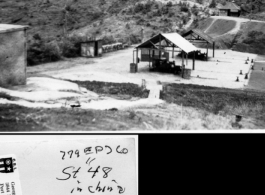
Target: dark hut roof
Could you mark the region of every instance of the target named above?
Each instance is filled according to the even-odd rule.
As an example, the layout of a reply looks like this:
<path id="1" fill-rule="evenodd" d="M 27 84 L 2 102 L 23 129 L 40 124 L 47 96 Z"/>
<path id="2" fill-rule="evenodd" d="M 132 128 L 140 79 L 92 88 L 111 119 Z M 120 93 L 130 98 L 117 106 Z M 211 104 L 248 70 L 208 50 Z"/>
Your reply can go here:
<path id="1" fill-rule="evenodd" d="M 218 9 L 233 10 L 240 10 L 240 7 L 238 6 L 233 2 L 226 2 L 226 4 L 225 5 L 219 4 L 217 6 Z"/>
<path id="2" fill-rule="evenodd" d="M 212 43 L 210 44 L 214 43 L 214 39 L 210 36 L 202 31 L 198 29 L 193 29 L 181 35 L 184 37 L 186 37 L 191 34 L 194 33 L 196 34 L 209 43 Z"/>

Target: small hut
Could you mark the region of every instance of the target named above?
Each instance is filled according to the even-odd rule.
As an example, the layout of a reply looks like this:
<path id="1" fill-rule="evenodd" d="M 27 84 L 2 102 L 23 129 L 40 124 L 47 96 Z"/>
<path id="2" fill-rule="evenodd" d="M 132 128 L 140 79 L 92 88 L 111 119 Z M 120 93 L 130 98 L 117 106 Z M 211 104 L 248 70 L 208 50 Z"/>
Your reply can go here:
<path id="1" fill-rule="evenodd" d="M 81 56 L 84 57 L 98 57 L 102 56 L 102 40 L 91 40 L 93 41 L 89 41 L 83 42 L 81 44 Z"/>
<path id="2" fill-rule="evenodd" d="M 6 87 L 16 85 L 21 85 L 26 84 L 26 77 L 27 57 L 27 31 L 28 27 L 26 26 L 15 25 L 5 24 L 0 24 L 0 87 Z"/>
<path id="3" fill-rule="evenodd" d="M 234 1 L 230 1 L 226 2 L 223 6 L 222 4 L 218 4 L 217 7 L 219 10 L 219 16 L 226 16 L 239 17 L 241 13 L 241 9 L 240 7 L 236 5 Z"/>

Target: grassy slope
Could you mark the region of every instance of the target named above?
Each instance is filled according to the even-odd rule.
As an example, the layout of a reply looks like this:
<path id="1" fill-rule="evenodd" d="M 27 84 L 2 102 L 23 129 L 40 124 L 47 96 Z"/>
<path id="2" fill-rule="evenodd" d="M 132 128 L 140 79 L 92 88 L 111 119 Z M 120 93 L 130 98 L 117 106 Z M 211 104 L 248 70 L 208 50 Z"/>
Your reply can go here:
<path id="1" fill-rule="evenodd" d="M 251 32 L 255 31 L 260 32 L 265 32 L 265 23 L 254 22 L 252 21 L 245 23 L 241 24 L 240 30 L 239 30 L 237 34 L 232 34 L 226 33 L 233 29 L 235 25 L 235 21 L 221 19 L 217 19 L 208 30 L 207 33 L 214 38 L 215 38 L 217 48 L 227 49 L 231 49 L 231 48 L 236 51 L 255 53 L 262 54 L 265 52 L 265 50 L 262 48 L 265 47 L 265 43 L 261 43 L 257 44 L 257 42 L 255 43 L 247 44 L 243 43 L 248 37 L 248 33 Z M 208 18 L 198 23 L 198 28 L 205 31 L 211 24 L 212 20 L 211 18 Z M 254 40 L 257 37 L 253 37 Z"/>
<path id="2" fill-rule="evenodd" d="M 214 20 L 211 18 L 206 18 L 208 19 L 201 20 L 198 24 L 198 28 L 203 31 L 205 31 L 209 26 L 212 22 Z"/>
<path id="3" fill-rule="evenodd" d="M 238 38 L 237 43 L 234 47 L 233 49 L 239 51 L 254 53 L 261 54 L 261 55 L 264 54 L 265 50 L 265 43 L 262 41 L 254 41 L 259 37 L 249 37 L 248 35 L 249 33 L 254 31 L 263 33 L 264 35 L 265 29 L 265 23 L 253 22 L 248 22 L 245 26 L 244 31 L 242 31 L 242 35 Z M 250 38 L 253 40 L 252 42 L 247 44 L 243 41 Z"/>
<path id="4" fill-rule="evenodd" d="M 207 33 L 214 38 L 217 36 L 220 36 L 230 31 L 235 27 L 236 23 L 235 21 L 229 20 L 219 19 L 215 21 L 208 30 Z"/>
<path id="5" fill-rule="evenodd" d="M 164 89 L 162 95 L 163 99 L 170 103 L 175 103 L 179 105 L 188 106 L 208 111 L 215 114 L 220 114 L 224 116 L 229 115 L 233 115 L 237 114 L 242 115 L 246 118 L 250 118 L 254 121 L 259 121 L 260 123 L 264 123 L 265 103 L 264 93 L 260 93 L 256 92 L 235 90 L 225 89 L 210 87 L 193 85 L 175 84 L 168 84 Z"/>
<path id="6" fill-rule="evenodd" d="M 130 109 L 122 111 L 107 111 L 93 110 L 71 109 L 64 109 L 62 108 L 58 109 L 28 108 L 12 105 L 4 105 L 0 104 L 0 131 L 43 131 L 52 130 L 54 131 L 59 130 L 64 131 L 74 130 L 72 131 L 81 130 L 156 130 L 154 129 L 163 130 L 172 130 L 207 129 L 232 129 L 231 123 L 231 118 L 227 116 L 214 115 L 206 111 L 195 110 L 194 108 L 182 107 L 172 104 L 164 104 L 151 108 L 140 107 L 135 109 Z"/>

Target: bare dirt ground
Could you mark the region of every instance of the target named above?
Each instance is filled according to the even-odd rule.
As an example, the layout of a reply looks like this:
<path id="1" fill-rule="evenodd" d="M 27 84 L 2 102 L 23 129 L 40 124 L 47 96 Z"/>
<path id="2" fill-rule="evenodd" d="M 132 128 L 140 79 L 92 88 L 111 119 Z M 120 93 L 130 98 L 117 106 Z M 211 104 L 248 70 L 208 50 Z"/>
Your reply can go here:
<path id="1" fill-rule="evenodd" d="M 218 87 L 241 89 L 243 89 L 247 82 L 244 78 L 244 74 L 249 72 L 250 67 L 250 63 L 245 64 L 245 60 L 249 57 L 249 59 L 255 59 L 257 55 L 253 54 L 237 52 L 229 50 L 215 50 L 215 58 L 212 58 L 212 49 L 209 50 L 209 54 L 210 58 L 209 61 L 202 61 L 196 60 L 195 65 L 195 70 L 192 72 L 190 80 L 183 79 L 179 76 L 171 74 L 165 74 L 157 72 L 150 72 L 148 62 L 143 62 L 139 63 L 139 71 L 135 74 L 129 73 L 130 65 L 133 60 L 133 47 L 128 49 L 122 50 L 112 53 L 104 54 L 104 57 L 92 59 L 72 59 L 71 63 L 67 62 L 59 62 L 33 67 L 29 67 L 28 72 L 28 76 L 39 74 L 43 74 L 57 78 L 70 80 L 91 81 L 115 82 L 120 83 L 133 83 L 141 85 L 143 79 L 145 79 L 147 84 L 147 89 L 157 84 L 158 81 L 162 82 L 177 83 L 194 84 Z M 175 56 L 169 60 L 175 60 L 176 64 L 181 64 L 181 59 Z M 192 69 L 192 61 L 190 58 L 185 68 Z M 202 52 L 206 52 L 206 49 L 201 49 Z M 243 75 L 239 75 L 241 70 L 242 70 Z M 236 82 L 237 77 L 239 77 L 239 82 Z M 50 71 L 49 67 L 53 67 L 54 66 Z M 72 67 L 68 66 L 72 63 Z M 171 52 L 169 57 L 172 57 Z"/>
<path id="2" fill-rule="evenodd" d="M 28 77 L 33 80 L 37 77 L 43 77 L 54 78 L 73 81 L 81 87 L 91 90 L 99 94 L 98 101 L 91 100 L 91 96 L 85 98 L 82 93 L 77 96 L 83 96 L 77 99 L 71 97 L 68 102 L 72 102 L 77 100 L 81 102 L 81 107 L 73 108 L 63 106 L 65 99 L 60 102 L 48 101 L 29 102 L 21 101 L 16 106 L 13 99 L 0 99 L 1 110 L 0 117 L 1 130 L 97 130 L 138 130 L 142 129 L 151 130 L 172 130 L 177 129 L 181 130 L 196 129 L 260 129 L 265 127 L 265 124 L 260 119 L 244 118 L 240 126 L 233 125 L 235 118 L 234 113 L 227 112 L 226 114 L 214 113 L 212 109 L 208 109 L 195 105 L 194 101 L 206 101 L 214 102 L 212 95 L 209 100 L 200 92 L 184 90 L 186 94 L 182 90 L 171 93 L 169 90 L 170 96 L 164 96 L 162 100 L 149 99 L 140 95 L 133 99 L 130 84 L 142 85 L 142 79 L 146 79 L 146 86 L 147 90 L 159 85 L 160 84 L 175 83 L 178 87 L 181 83 L 186 84 L 195 84 L 222 87 L 226 87 L 239 89 L 243 88 L 245 81 L 239 73 L 240 70 L 247 71 L 251 65 L 244 63 L 247 56 L 254 58 L 256 55 L 237 52 L 220 50 L 216 51 L 216 58 L 212 58 L 208 62 L 204 61 L 196 61 L 196 70 L 193 72 L 190 80 L 183 79 L 177 75 L 155 72 L 149 72 L 148 63 L 139 63 L 139 73 L 131 73 L 129 72 L 133 48 L 128 49 L 106 54 L 100 58 L 81 58 L 71 59 L 54 63 L 45 64 L 28 68 Z M 177 97 L 190 97 L 185 104 L 181 105 L 181 100 Z M 212 93 L 226 93 L 226 89 L 218 90 Z M 235 82 L 236 75 L 240 77 L 240 82 Z M 174 58 L 177 64 L 180 63 L 180 59 Z M 50 83 L 41 86 L 49 88 Z M 263 109 L 258 107 L 253 112 Z M 191 67 L 190 59 L 187 67 Z M 77 93 L 72 90 L 67 93 Z M 31 85 L 30 90 L 35 90 Z M 50 87 L 55 90 L 55 85 Z M 215 110 L 216 105 L 212 105 Z M 59 86 L 64 89 L 63 85 Z M 76 89 L 74 85 L 72 89 Z M 240 108 L 237 114 L 240 113 Z M 175 104 L 168 104 L 171 102 Z M 27 108 L 19 106 L 26 106 Z"/>

